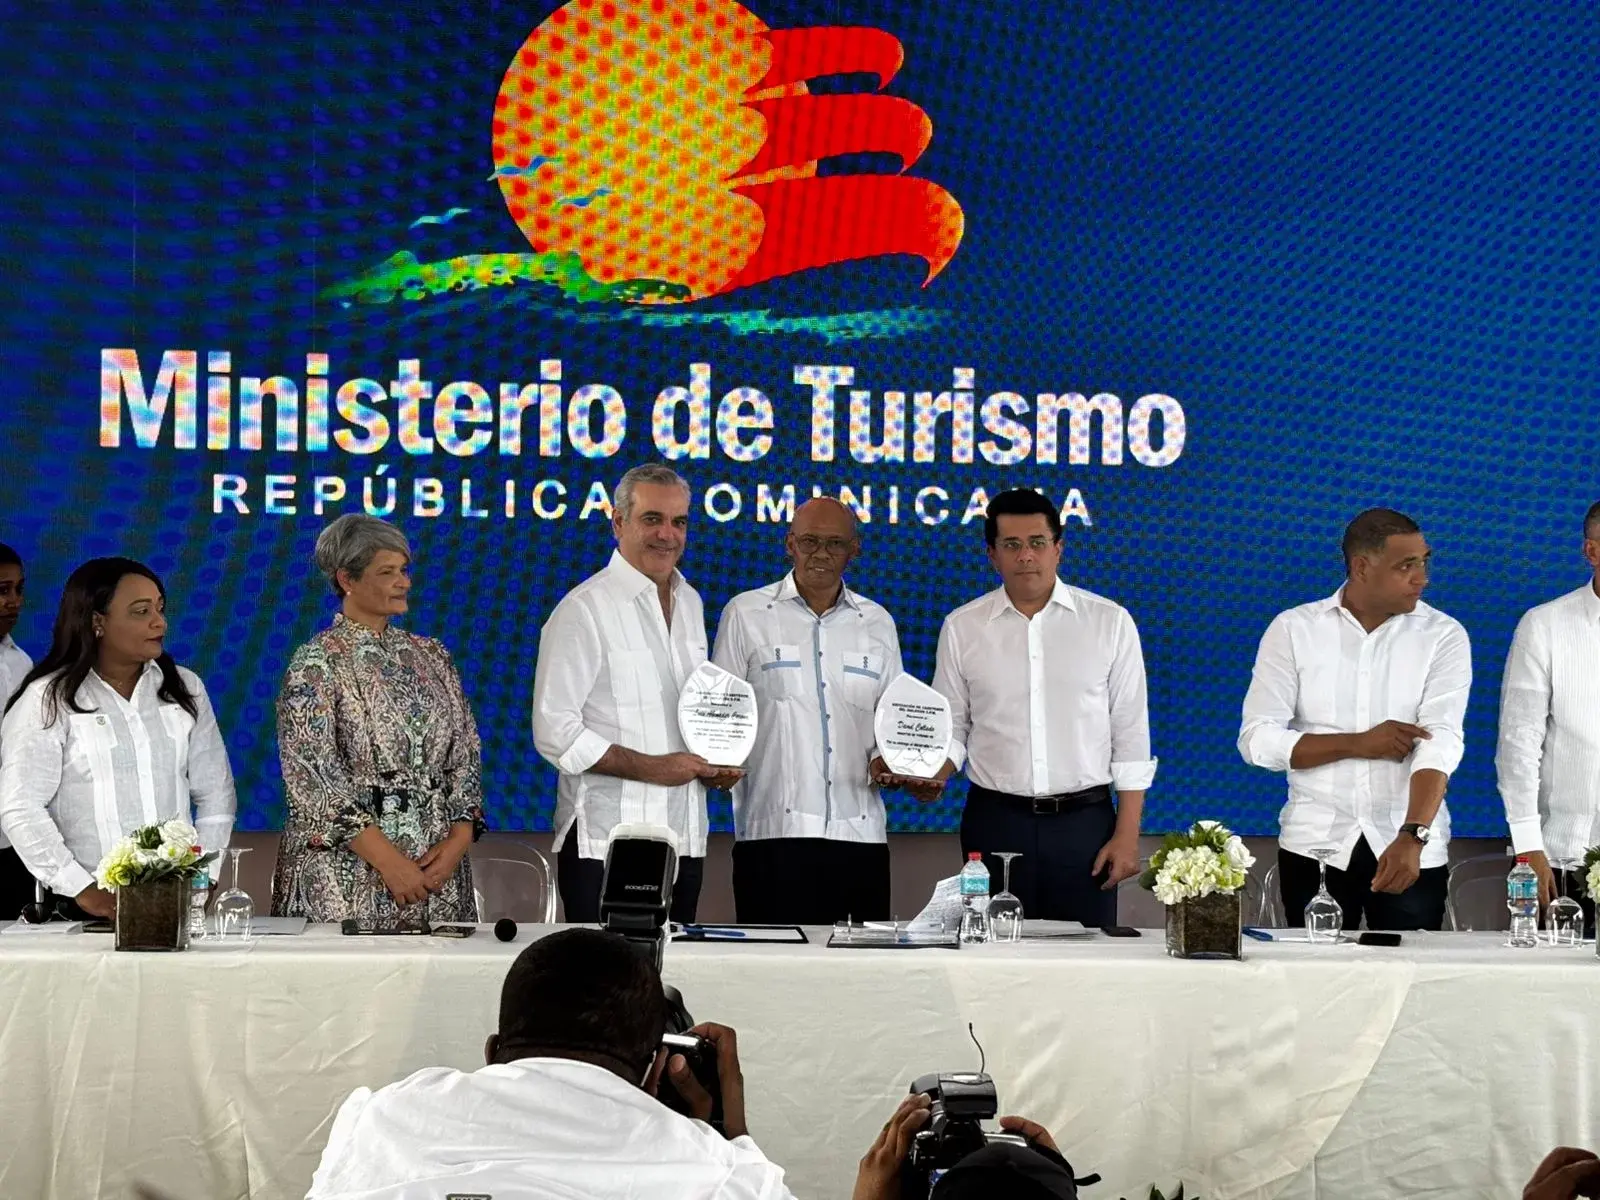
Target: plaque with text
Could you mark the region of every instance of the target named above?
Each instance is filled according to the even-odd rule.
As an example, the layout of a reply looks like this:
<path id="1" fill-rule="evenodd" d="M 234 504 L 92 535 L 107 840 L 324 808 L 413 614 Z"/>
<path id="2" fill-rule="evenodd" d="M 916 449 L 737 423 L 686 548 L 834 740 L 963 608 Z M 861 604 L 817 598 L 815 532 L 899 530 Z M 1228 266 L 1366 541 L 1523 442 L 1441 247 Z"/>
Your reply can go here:
<path id="1" fill-rule="evenodd" d="M 757 729 L 757 714 L 754 690 L 748 682 L 708 661 L 699 666 L 683 684 L 678 705 L 678 724 L 687 749 L 716 767 L 741 767 L 754 747 Z"/>
<path id="2" fill-rule="evenodd" d="M 952 738 L 952 720 L 949 702 L 943 695 L 907 674 L 900 674 L 888 685 L 878 703 L 874 723 L 878 752 L 890 772 L 908 777 L 934 778 L 943 767 L 948 757 Z"/>

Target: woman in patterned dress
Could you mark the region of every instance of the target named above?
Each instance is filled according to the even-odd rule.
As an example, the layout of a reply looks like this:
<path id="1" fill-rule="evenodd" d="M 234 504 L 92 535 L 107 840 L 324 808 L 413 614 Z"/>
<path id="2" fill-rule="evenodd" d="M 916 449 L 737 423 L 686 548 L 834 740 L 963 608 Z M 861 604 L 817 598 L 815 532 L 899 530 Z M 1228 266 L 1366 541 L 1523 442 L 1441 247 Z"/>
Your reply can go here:
<path id="1" fill-rule="evenodd" d="M 374 517 L 351 513 L 332 522 L 318 538 L 314 559 L 342 602 L 333 624 L 295 651 L 277 699 L 279 751 L 289 810 L 274 877 L 273 914 L 384 925 L 405 921 L 476 921 L 477 915 L 467 850 L 482 828 L 479 735 L 453 662 L 441 642 L 404 632 L 391 622 L 408 610 L 410 550 L 400 530 Z"/>

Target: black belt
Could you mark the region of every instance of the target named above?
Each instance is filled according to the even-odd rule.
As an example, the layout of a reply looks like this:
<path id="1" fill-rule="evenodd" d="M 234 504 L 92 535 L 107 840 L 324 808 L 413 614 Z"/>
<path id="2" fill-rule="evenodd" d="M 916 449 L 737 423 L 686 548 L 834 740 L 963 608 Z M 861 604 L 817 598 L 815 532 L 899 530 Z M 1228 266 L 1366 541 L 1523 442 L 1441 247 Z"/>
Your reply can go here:
<path id="1" fill-rule="evenodd" d="M 1001 792 L 972 783 L 969 787 L 969 798 L 982 802 L 997 802 L 1026 809 L 1035 815 L 1049 815 L 1112 802 L 1113 794 L 1111 784 L 1100 785 L 1075 792 L 1036 796 L 1022 796 Z"/>

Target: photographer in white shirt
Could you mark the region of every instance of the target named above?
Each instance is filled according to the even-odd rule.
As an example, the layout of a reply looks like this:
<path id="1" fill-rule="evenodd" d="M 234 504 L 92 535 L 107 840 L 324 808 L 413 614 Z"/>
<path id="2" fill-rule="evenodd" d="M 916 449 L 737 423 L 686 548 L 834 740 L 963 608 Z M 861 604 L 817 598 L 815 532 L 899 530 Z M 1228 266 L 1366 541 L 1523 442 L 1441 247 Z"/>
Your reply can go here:
<path id="1" fill-rule="evenodd" d="M 1580 588 L 1528 611 L 1517 625 L 1503 676 L 1496 762 L 1499 786 L 1515 853 L 1525 854 L 1539 878 L 1541 907 L 1556 894 L 1551 858 L 1580 863 L 1589 847 L 1600 842 L 1600 502 L 1585 514 L 1583 551 L 1592 575 Z M 1580 885 L 1581 870 L 1568 869 L 1565 894 L 1582 900 L 1589 937 L 1594 935 L 1594 903 Z"/>
<path id="2" fill-rule="evenodd" d="M 487 1066 L 474 1072 L 432 1067 L 379 1090 L 358 1089 L 340 1106 L 307 1200 L 436 1200 L 443 1194 L 676 1200 L 792 1200 L 781 1168 L 767 1160 L 745 1128 L 744 1086 L 734 1030 L 709 1023 L 694 1029 L 715 1048 L 726 1137 L 705 1124 L 712 1102 L 681 1058 L 662 1047 L 668 1010 L 659 974 L 648 960 L 615 934 L 580 927 L 545 936 L 518 955 L 502 986 L 498 1028 L 486 1045 Z M 914 1131 L 928 1118 L 925 1098 L 906 1098 L 883 1128 L 861 1164 L 854 1200 L 889 1200 L 898 1195 L 898 1168 Z M 697 1114 L 693 1119 L 673 1111 L 654 1098 L 665 1073 Z"/>

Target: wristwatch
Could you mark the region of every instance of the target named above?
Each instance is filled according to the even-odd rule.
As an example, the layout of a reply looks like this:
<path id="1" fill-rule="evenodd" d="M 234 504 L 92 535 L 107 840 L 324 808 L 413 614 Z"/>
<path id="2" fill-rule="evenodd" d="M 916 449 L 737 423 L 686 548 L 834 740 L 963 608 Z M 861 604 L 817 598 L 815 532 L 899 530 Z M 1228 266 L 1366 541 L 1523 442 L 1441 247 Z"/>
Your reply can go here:
<path id="1" fill-rule="evenodd" d="M 1426 845 L 1431 837 L 1431 828 L 1427 825 L 1413 822 L 1400 825 L 1398 832 L 1402 834 L 1410 834 L 1420 845 Z"/>

